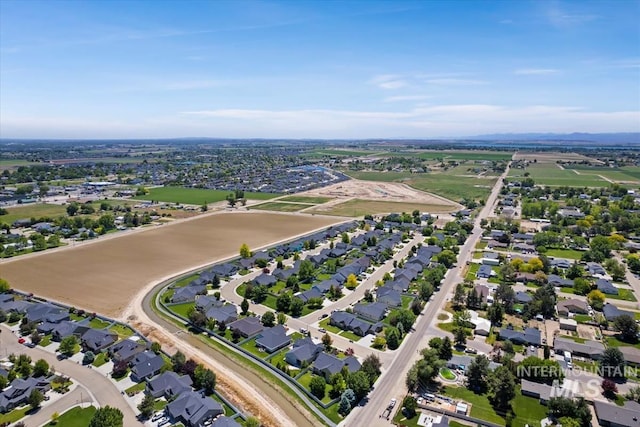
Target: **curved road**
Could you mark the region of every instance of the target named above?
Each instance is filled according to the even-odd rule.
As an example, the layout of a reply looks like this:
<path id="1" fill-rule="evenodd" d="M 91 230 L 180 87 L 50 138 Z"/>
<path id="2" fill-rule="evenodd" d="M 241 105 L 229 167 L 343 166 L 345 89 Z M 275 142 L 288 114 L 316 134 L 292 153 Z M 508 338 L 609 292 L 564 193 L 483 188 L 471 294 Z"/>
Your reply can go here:
<path id="1" fill-rule="evenodd" d="M 82 387 L 86 390 L 90 390 L 96 400 L 100 406 L 104 406 L 108 405 L 120 409 L 124 416 L 124 426 L 131 426 L 142 425 L 138 420 L 133 410 L 125 400 L 112 381 L 97 371 L 83 366 L 69 360 L 58 360 L 55 354 L 38 347 L 31 348 L 18 343 L 18 337 L 7 327 L 3 324 L 0 324 L 2 348 L 9 354 L 26 354 L 30 356 L 34 362 L 39 359 L 43 359 L 58 372 L 75 380 Z M 30 425 L 28 417 L 25 422 Z M 87 400 L 88 394 L 83 397 Z"/>
<path id="2" fill-rule="evenodd" d="M 480 225 L 481 219 L 486 218 L 492 214 L 503 180 L 509 172 L 510 163 L 504 172 L 498 179 L 492 191 L 483 208 L 474 223 L 474 229 L 460 250 L 456 266 L 448 272 L 438 292 L 436 292 L 419 317 L 415 325 L 415 331 L 406 338 L 396 352 L 396 357 L 388 368 L 381 375 L 374 390 L 370 393 L 366 406 L 359 406 L 353 409 L 349 416 L 340 424 L 345 426 L 356 427 L 390 426 L 391 422 L 379 416 L 388 405 L 391 399 L 396 398 L 400 403 L 406 392 L 405 380 L 408 370 L 419 357 L 418 351 L 426 345 L 426 332 L 435 319 L 436 315 L 445 302 L 447 297 L 462 278 L 462 274 L 467 262 L 471 257 L 477 242 L 483 234 Z M 396 410 L 402 405 L 396 405 Z"/>

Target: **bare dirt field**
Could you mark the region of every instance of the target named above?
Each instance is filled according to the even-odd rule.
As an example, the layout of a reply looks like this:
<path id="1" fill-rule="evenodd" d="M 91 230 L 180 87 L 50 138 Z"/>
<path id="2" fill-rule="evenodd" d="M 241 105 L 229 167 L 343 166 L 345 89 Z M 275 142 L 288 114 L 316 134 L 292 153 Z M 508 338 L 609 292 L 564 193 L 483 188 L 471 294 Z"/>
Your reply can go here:
<path id="1" fill-rule="evenodd" d="M 253 249 L 336 223 L 342 219 L 318 216 L 256 212 L 237 212 L 212 214 L 167 225 L 157 226 L 117 237 L 10 260 L 0 263 L 0 277 L 7 279 L 13 288 L 117 318 L 141 289 L 150 282 L 236 255 L 242 243 L 246 243 Z"/>
<path id="2" fill-rule="evenodd" d="M 339 199 L 349 199 L 356 198 L 358 199 L 391 202 L 417 203 L 418 204 L 451 206 L 451 210 L 461 209 L 462 206 L 445 198 L 429 193 L 417 190 L 405 184 L 390 182 L 362 181 L 353 179 L 326 187 L 312 190 L 298 194 L 306 196 L 318 196 L 333 197 Z M 333 202 L 339 203 L 345 200 L 334 200 Z"/>
<path id="3" fill-rule="evenodd" d="M 338 204 L 331 204 L 321 205 L 304 212 L 311 212 L 331 215 L 348 216 L 361 216 L 369 214 L 392 213 L 410 212 L 417 210 L 423 213 L 430 213 L 434 214 L 441 213 L 448 213 L 455 210 L 454 205 L 432 204 L 427 204 L 403 202 L 379 201 L 355 199 L 351 199 Z"/>
<path id="4" fill-rule="evenodd" d="M 535 160 L 540 163 L 555 163 L 559 160 L 570 161 L 577 161 L 588 160 L 594 162 L 598 162 L 597 160 L 577 153 L 565 152 L 541 152 L 537 153 L 533 152 L 517 152 L 512 159 L 517 160 L 526 160 L 533 161 Z"/>

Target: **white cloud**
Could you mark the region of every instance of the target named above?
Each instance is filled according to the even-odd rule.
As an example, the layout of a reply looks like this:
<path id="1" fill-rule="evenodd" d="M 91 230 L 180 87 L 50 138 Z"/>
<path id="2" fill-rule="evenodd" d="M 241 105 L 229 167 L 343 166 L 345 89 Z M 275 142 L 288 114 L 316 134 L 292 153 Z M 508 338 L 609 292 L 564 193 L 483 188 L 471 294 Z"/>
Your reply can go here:
<path id="1" fill-rule="evenodd" d="M 433 85 L 444 86 L 461 86 L 480 85 L 484 85 L 489 83 L 482 80 L 471 79 L 457 78 L 450 77 L 452 78 L 441 78 L 427 79 L 426 83 Z"/>
<path id="2" fill-rule="evenodd" d="M 386 97 L 383 102 L 397 102 L 416 101 L 420 101 L 425 100 L 430 98 L 429 96 L 425 95 L 402 95 L 398 96 L 394 96 Z"/>
<path id="3" fill-rule="evenodd" d="M 372 78 L 368 83 L 374 85 L 378 86 L 380 88 L 389 90 L 390 89 L 398 89 L 406 86 L 409 84 L 398 75 L 387 74 L 385 75 L 379 75 Z"/>
<path id="4" fill-rule="evenodd" d="M 556 69 L 534 68 L 529 68 L 527 69 L 519 69 L 514 71 L 514 74 L 521 75 L 545 75 L 556 74 L 560 72 L 560 70 Z"/>

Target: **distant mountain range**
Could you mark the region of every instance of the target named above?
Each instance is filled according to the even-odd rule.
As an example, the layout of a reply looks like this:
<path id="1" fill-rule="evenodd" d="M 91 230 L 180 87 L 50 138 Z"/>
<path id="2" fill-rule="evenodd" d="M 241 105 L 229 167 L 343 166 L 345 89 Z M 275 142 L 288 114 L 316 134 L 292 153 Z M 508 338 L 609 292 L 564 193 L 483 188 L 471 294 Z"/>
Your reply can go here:
<path id="1" fill-rule="evenodd" d="M 605 144 L 636 144 L 640 143 L 640 133 L 635 132 L 623 133 L 576 133 L 567 134 L 551 133 L 518 133 L 492 134 L 455 138 L 451 139 L 462 140 L 497 141 L 533 141 L 564 142 L 568 141 L 575 142 L 591 142 Z"/>

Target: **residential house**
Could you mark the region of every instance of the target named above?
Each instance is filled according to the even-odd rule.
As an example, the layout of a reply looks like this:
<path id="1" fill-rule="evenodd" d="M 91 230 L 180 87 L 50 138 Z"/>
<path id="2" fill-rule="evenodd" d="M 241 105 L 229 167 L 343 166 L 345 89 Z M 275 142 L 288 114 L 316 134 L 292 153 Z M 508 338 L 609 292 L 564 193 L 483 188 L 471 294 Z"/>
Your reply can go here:
<path id="1" fill-rule="evenodd" d="M 520 344 L 540 346 L 541 344 L 541 334 L 538 329 L 530 328 L 525 328 L 524 331 L 518 331 L 508 328 L 498 330 L 498 334 L 500 339 L 505 340 L 509 340 L 516 344 Z"/>
<path id="2" fill-rule="evenodd" d="M 528 292 L 518 291 L 515 294 L 515 299 L 517 303 L 524 304 L 531 302 L 533 299 L 531 295 Z"/>
<path id="3" fill-rule="evenodd" d="M 635 347 L 625 346 L 620 346 L 619 349 L 622 353 L 627 364 L 636 367 L 640 367 L 640 349 Z"/>
<path id="4" fill-rule="evenodd" d="M 174 400 L 167 405 L 166 410 L 170 417 L 176 422 L 181 422 L 188 427 L 198 427 L 204 425 L 207 421 L 212 420 L 220 415 L 224 414 L 224 410 L 221 404 L 209 397 L 206 397 L 197 392 L 192 391 L 188 391 L 182 393 Z"/>
<path id="5" fill-rule="evenodd" d="M 272 353 L 290 344 L 291 340 L 289 336 L 287 336 L 286 331 L 283 325 L 277 325 L 263 330 L 258 336 L 255 343 L 258 348 L 263 348 L 267 353 Z"/>
<path id="6" fill-rule="evenodd" d="M 124 362 L 128 363 L 138 354 L 144 352 L 147 348 L 147 346 L 136 341 L 129 339 L 125 339 L 108 348 L 108 354 L 111 359 L 115 362 Z"/>
<path id="7" fill-rule="evenodd" d="M 90 351 L 97 353 L 110 346 L 115 343 L 118 339 L 117 333 L 106 330 L 90 328 L 82 334 L 80 338 L 84 351 Z"/>
<path id="8" fill-rule="evenodd" d="M 474 292 L 480 297 L 481 301 L 482 304 L 486 304 L 490 295 L 490 288 L 484 285 L 476 285 L 474 288 Z"/>
<path id="9" fill-rule="evenodd" d="M 487 265 L 494 266 L 498 266 L 500 263 L 499 254 L 495 252 L 484 252 L 481 261 L 482 264 Z"/>
<path id="10" fill-rule="evenodd" d="M 157 375 L 162 369 L 165 363 L 161 355 L 156 354 L 152 351 L 149 350 L 138 354 L 132 359 L 130 363 L 132 379 L 139 382 Z"/>
<path id="11" fill-rule="evenodd" d="M 285 361 L 291 365 L 299 367 L 310 365 L 315 359 L 319 353 L 321 353 L 324 347 L 322 344 L 315 344 L 309 336 L 296 341 L 293 345 L 293 349 L 289 351 L 285 354 Z"/>
<path id="12" fill-rule="evenodd" d="M 310 289 L 306 291 L 301 292 L 295 296 L 299 298 L 305 303 L 307 303 L 310 299 L 315 298 L 324 298 L 324 294 L 315 286 Z"/>
<path id="13" fill-rule="evenodd" d="M 176 303 L 180 303 L 185 302 L 194 301 L 197 295 L 202 295 L 207 293 L 206 284 L 202 284 L 200 285 L 189 285 L 181 287 L 175 288 L 174 293 L 171 298 L 171 302 Z"/>
<path id="14" fill-rule="evenodd" d="M 517 272 L 515 277 L 515 281 L 521 283 L 525 283 L 534 282 L 536 279 L 536 275 L 532 273 L 521 272 Z"/>
<path id="15" fill-rule="evenodd" d="M 43 322 L 58 323 L 64 320 L 69 320 L 70 318 L 68 310 L 49 303 L 37 303 L 27 308 L 25 316 L 28 321 L 38 323 Z"/>
<path id="16" fill-rule="evenodd" d="M 557 303 L 557 310 L 559 315 L 567 316 L 571 313 L 578 314 L 587 314 L 589 309 L 588 304 L 584 301 L 573 298 L 572 299 L 562 300 Z"/>
<path id="17" fill-rule="evenodd" d="M 552 268 L 554 267 L 562 269 L 567 269 L 571 267 L 571 262 L 565 259 L 552 258 L 554 259 L 550 259 L 550 265 Z"/>
<path id="18" fill-rule="evenodd" d="M 354 305 L 353 312 L 357 315 L 371 321 L 375 322 L 379 321 L 383 319 L 386 313 L 387 309 L 387 305 L 381 302 L 374 302 L 366 304 L 362 303 L 358 303 Z"/>
<path id="19" fill-rule="evenodd" d="M 346 366 L 350 373 L 356 372 L 360 369 L 361 365 L 355 357 L 351 356 L 341 359 L 340 359 L 333 355 L 321 352 L 316 358 L 312 366 L 312 370 L 315 374 L 323 376 L 328 382 L 332 375 L 340 372 Z"/>
<path id="20" fill-rule="evenodd" d="M 548 283 L 554 286 L 555 287 L 573 287 L 574 284 L 572 280 L 566 279 L 554 274 L 550 274 L 547 278 Z"/>
<path id="21" fill-rule="evenodd" d="M 468 368 L 474 359 L 475 357 L 464 355 L 454 355 L 446 362 L 448 367 L 452 369 L 460 369 L 465 372 L 466 372 Z M 491 361 L 489 363 L 489 369 L 494 370 L 502 364 Z"/>
<path id="22" fill-rule="evenodd" d="M 476 273 L 476 277 L 479 278 L 487 279 L 491 277 L 493 273 L 493 271 L 490 265 L 482 264 L 484 265 L 481 265 Z"/>
<path id="23" fill-rule="evenodd" d="M 39 390 L 42 394 L 50 390 L 50 384 L 48 380 L 43 377 L 34 378 L 33 376 L 25 379 L 19 378 L 14 379 L 0 394 L 0 413 L 6 413 L 19 406 L 26 404 L 33 390 Z"/>
<path id="24" fill-rule="evenodd" d="M 229 277 L 237 273 L 239 269 L 237 266 L 231 263 L 226 263 L 220 264 L 214 266 L 209 270 L 220 277 Z"/>
<path id="25" fill-rule="evenodd" d="M 338 311 L 331 314 L 329 323 L 332 325 L 344 330 L 351 331 L 360 336 L 365 336 L 368 334 L 374 334 L 382 330 L 382 323 L 377 323 L 373 324 L 365 321 L 357 317 L 353 314 L 341 311 Z"/>
<path id="26" fill-rule="evenodd" d="M 618 295 L 619 291 L 618 288 L 613 285 L 610 281 L 606 279 L 600 278 L 601 279 L 597 279 L 596 283 L 597 289 L 606 294 L 614 295 Z"/>
<path id="27" fill-rule="evenodd" d="M 608 322 L 612 322 L 618 317 L 623 315 L 627 315 L 633 318 L 635 317 L 632 312 L 625 311 L 620 309 L 616 306 L 610 303 L 605 303 L 602 310 L 603 314 L 605 318 Z"/>
<path id="28" fill-rule="evenodd" d="M 260 332 L 264 329 L 262 324 L 258 318 L 254 316 L 250 316 L 235 321 L 227 325 L 232 331 L 237 331 L 241 336 L 246 337 L 252 336 Z"/>
<path id="29" fill-rule="evenodd" d="M 579 396 L 582 394 L 580 384 L 576 381 L 565 379 L 562 383 L 562 385 L 549 385 L 541 383 L 538 383 L 524 379 L 521 379 L 521 394 L 538 399 L 542 405 L 547 405 L 550 399 L 555 396 L 566 396 L 571 398 Z"/>
<path id="30" fill-rule="evenodd" d="M 626 401 L 622 407 L 615 404 L 595 399 L 594 398 L 593 404 L 599 425 L 605 427 L 636 427 L 640 426 L 640 404 L 633 401 Z"/>
<path id="31" fill-rule="evenodd" d="M 604 345 L 600 342 L 589 340 L 587 340 L 583 343 L 579 343 L 569 338 L 557 337 L 554 341 L 554 350 L 556 354 L 561 354 L 566 351 L 576 355 L 582 357 L 598 360 L 602 357 L 605 349 Z"/>
<path id="32" fill-rule="evenodd" d="M 397 307 L 401 307 L 402 303 L 401 293 L 391 287 L 387 287 L 386 285 L 376 289 L 376 301 L 385 304 L 388 308 Z"/>
<path id="33" fill-rule="evenodd" d="M 258 286 L 265 286 L 270 287 L 276 284 L 277 282 L 277 278 L 272 275 L 264 273 L 252 279 L 252 281 L 253 285 Z"/>
<path id="34" fill-rule="evenodd" d="M 474 326 L 474 334 L 478 335 L 489 336 L 491 329 L 491 322 L 487 319 L 479 316 L 477 312 L 473 310 L 469 310 L 470 317 L 470 321 Z"/>
<path id="35" fill-rule="evenodd" d="M 606 276 L 606 271 L 603 266 L 595 262 L 588 262 L 587 265 L 587 270 L 590 275 L 595 277 L 600 276 Z"/>
<path id="36" fill-rule="evenodd" d="M 225 325 L 237 320 L 238 315 L 236 306 L 232 304 L 225 304 L 221 302 L 213 305 L 209 307 L 205 313 L 206 317 L 210 319 L 214 319 L 218 324 L 224 323 Z"/>
<path id="37" fill-rule="evenodd" d="M 224 416 L 219 416 L 221 417 L 216 418 L 211 425 L 211 427 L 242 427 L 235 419 Z"/>
<path id="38" fill-rule="evenodd" d="M 165 397 L 168 401 L 184 392 L 191 391 L 192 381 L 189 375 L 180 376 L 176 373 L 172 371 L 167 371 L 147 381 L 146 390 L 153 398 Z"/>

